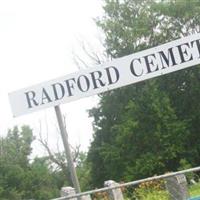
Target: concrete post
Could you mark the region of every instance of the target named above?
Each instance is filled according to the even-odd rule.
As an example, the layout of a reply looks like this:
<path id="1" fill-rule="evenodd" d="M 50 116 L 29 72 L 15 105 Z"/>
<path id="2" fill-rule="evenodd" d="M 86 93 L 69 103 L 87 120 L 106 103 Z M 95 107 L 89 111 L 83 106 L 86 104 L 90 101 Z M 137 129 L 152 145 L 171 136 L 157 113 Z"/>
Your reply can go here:
<path id="1" fill-rule="evenodd" d="M 116 188 L 118 189 L 112 189 L 108 191 L 109 196 L 111 200 L 124 200 L 122 192 L 120 188 Z M 111 187 L 119 185 L 119 184 L 112 180 L 108 180 L 110 181 L 105 181 L 104 184 L 105 187 Z"/>
<path id="2" fill-rule="evenodd" d="M 66 197 L 71 196 L 76 194 L 75 189 L 71 187 L 62 187 L 60 193 L 61 197 L 65 197 L 66 195 Z M 72 200 L 76 200 L 76 198 L 71 198 L 73 199 L 69 199 Z"/>
<path id="3" fill-rule="evenodd" d="M 169 177 L 165 179 L 166 181 L 166 187 L 169 193 L 171 200 L 188 200 L 189 198 L 189 194 L 187 186 L 187 182 L 186 178 L 184 174 L 179 174 L 181 175 L 172 176 L 174 177 Z"/>
<path id="4" fill-rule="evenodd" d="M 75 189 L 71 187 L 63 187 L 62 186 L 61 191 L 60 193 L 61 197 L 66 197 L 71 196 L 76 194 Z M 91 199 L 90 195 L 86 195 L 81 197 L 76 198 L 72 198 L 69 200 L 78 200 L 76 199 L 80 200 L 78 199 L 83 200 L 91 200 Z"/>

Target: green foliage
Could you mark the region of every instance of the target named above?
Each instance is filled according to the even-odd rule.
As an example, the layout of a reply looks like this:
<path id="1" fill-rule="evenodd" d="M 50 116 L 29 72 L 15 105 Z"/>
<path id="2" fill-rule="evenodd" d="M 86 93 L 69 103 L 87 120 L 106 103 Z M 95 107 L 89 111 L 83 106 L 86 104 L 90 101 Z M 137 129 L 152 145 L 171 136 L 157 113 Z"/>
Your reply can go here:
<path id="1" fill-rule="evenodd" d="M 24 187 L 27 192 L 27 196 L 30 198 L 31 197 L 35 199 L 50 199 L 54 197 L 59 196 L 59 188 L 56 183 L 53 175 L 56 172 L 52 172 L 49 168 L 48 160 L 45 158 L 35 158 L 32 164 L 31 165 L 31 170 L 29 170 L 26 174 L 26 178 L 24 181 Z"/>
<path id="2" fill-rule="evenodd" d="M 31 144 L 34 139 L 31 129 L 27 126 L 23 126 L 20 131 L 16 126 L 13 130 L 9 130 L 8 134 L 6 138 L 1 138 L 0 143 L 0 199 L 5 200 L 9 200 L 31 199 L 43 200 L 53 198 L 58 196 L 60 187 L 58 187 L 53 175 L 55 173 L 49 169 L 49 165 L 46 158 L 35 158 L 31 164 L 29 158 L 32 149 Z"/>
<path id="3" fill-rule="evenodd" d="M 145 199 L 150 200 L 158 199 L 161 200 L 167 200 L 169 199 L 169 195 L 165 188 L 165 184 L 164 180 L 152 180 L 154 181 L 149 181 L 141 183 L 135 190 L 134 189 L 133 196 L 136 198 L 134 199 L 147 200 Z"/>
<path id="4" fill-rule="evenodd" d="M 69 174 L 69 170 L 65 161 L 64 153 L 57 153 L 53 160 L 55 161 L 54 163 L 50 157 L 37 157 L 30 161 L 29 158 L 32 150 L 31 145 L 34 139 L 31 128 L 27 126 L 24 126 L 20 129 L 16 127 L 9 131 L 6 137 L 0 139 L 0 199 L 5 200 L 13 200 L 32 199 L 43 200 L 55 198 L 60 196 L 60 192 L 61 187 L 70 185 Z M 77 171 L 81 186 L 83 190 L 89 189 L 90 183 L 89 174 L 90 176 L 90 164 L 86 161 L 87 153 L 79 152 L 77 156 L 76 165 Z M 55 164 L 62 163 L 62 167 Z"/>
<path id="5" fill-rule="evenodd" d="M 185 159 L 181 159 L 180 161 L 180 165 L 178 169 L 179 170 L 183 170 L 192 168 L 191 164 Z M 189 183 L 193 178 L 193 180 L 196 179 L 198 180 L 197 176 L 198 177 L 196 173 L 191 172 L 186 174 L 185 175 Z"/>
<path id="6" fill-rule="evenodd" d="M 108 92 L 102 95 L 98 107 L 91 110 L 89 115 L 94 117 L 94 126 L 95 134 L 88 155 L 88 159 L 91 163 L 91 180 L 94 186 L 101 186 L 103 181 L 113 179 L 117 181 L 123 181 L 136 179 L 175 170 L 177 170 L 181 165 L 184 158 L 190 166 L 200 165 L 200 149 L 199 145 L 200 139 L 200 129 L 199 125 L 200 119 L 200 92 L 199 88 L 200 82 L 200 68 L 196 67 L 167 75 L 158 78 Z M 200 1 L 176 0 L 167 1 L 139 0 L 105 0 L 104 9 L 105 13 L 102 19 L 97 19 L 97 25 L 101 27 L 105 34 L 105 46 L 108 54 L 112 57 L 119 57 L 163 43 L 196 32 L 200 32 L 200 20 L 199 16 L 200 6 Z"/>
<path id="7" fill-rule="evenodd" d="M 136 189 L 136 190 L 133 194 L 134 197 L 139 200 L 158 200 L 156 199 L 163 200 L 167 200 L 169 199 L 169 195 L 166 190 L 151 188 L 144 188 L 140 187 Z M 198 197 L 200 196 L 200 184 L 198 183 L 194 185 L 191 185 L 189 188 L 189 193 L 191 198 Z"/>
<path id="8" fill-rule="evenodd" d="M 1 158 L 2 162 L 5 162 L 9 164 L 13 164 L 13 163 L 17 164 L 21 167 L 23 168 L 27 168 L 29 164 L 29 159 L 28 157 L 32 151 L 31 144 L 34 139 L 33 135 L 32 134 L 32 130 L 27 126 L 23 126 L 21 130 L 21 131 L 16 127 L 13 128 L 13 130 L 9 130 L 8 133 L 7 137 L 5 139 L 1 139 Z"/>
<path id="9" fill-rule="evenodd" d="M 90 164 L 87 160 L 87 154 L 83 152 L 80 152 L 80 155 L 78 157 L 76 170 L 77 172 L 77 174 L 81 188 L 82 192 L 83 191 L 91 190 L 91 178 L 90 174 L 91 168 Z"/>
<path id="10" fill-rule="evenodd" d="M 25 195 L 23 189 L 23 184 L 22 180 L 24 180 L 25 176 L 25 171 L 28 170 L 29 166 L 29 162 L 28 155 L 29 155 L 31 151 L 31 147 L 30 145 L 33 140 L 32 132 L 30 128 L 26 126 L 23 126 L 20 132 L 16 126 L 13 130 L 9 130 L 8 134 L 6 138 L 1 138 L 0 149 L 0 177 L 1 195 L 0 197 L 3 199 L 20 199 Z"/>
<path id="11" fill-rule="evenodd" d="M 143 189 L 138 189 L 136 195 L 135 194 L 136 199 L 141 200 L 159 200 L 157 199 L 162 200 L 169 200 L 169 196 L 167 192 L 168 191 L 162 190 L 154 190 L 148 189 L 150 190 L 146 189 L 145 190 Z"/>
<path id="12" fill-rule="evenodd" d="M 191 197 L 193 197 L 200 196 L 200 183 L 197 183 L 197 184 L 190 186 L 189 191 Z"/>

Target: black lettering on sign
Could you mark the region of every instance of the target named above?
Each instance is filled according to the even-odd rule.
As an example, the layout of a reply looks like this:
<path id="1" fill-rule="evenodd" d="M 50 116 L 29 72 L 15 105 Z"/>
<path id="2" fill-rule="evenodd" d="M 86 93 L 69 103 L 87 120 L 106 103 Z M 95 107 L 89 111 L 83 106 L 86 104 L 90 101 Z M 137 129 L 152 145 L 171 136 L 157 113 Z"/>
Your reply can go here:
<path id="1" fill-rule="evenodd" d="M 141 63 L 141 59 L 139 57 L 138 59 L 134 59 L 131 61 L 130 68 L 131 72 L 133 75 L 138 77 L 143 75 L 143 71 Z M 135 65 L 137 66 L 141 65 L 139 66 L 141 66 L 141 72 L 139 73 L 136 72 L 134 66 L 135 68 L 134 62 L 135 62 L 138 61 L 139 65 Z M 136 67 L 138 68 L 140 67 Z"/>
<path id="2" fill-rule="evenodd" d="M 190 58 L 187 59 L 187 58 L 189 55 L 188 50 L 190 47 L 188 43 L 185 43 L 177 46 L 180 56 L 181 60 L 181 64 L 188 61 L 192 60 L 193 58 L 192 53 L 190 57 Z M 182 48 L 185 47 L 185 49 Z"/>
<path id="3" fill-rule="evenodd" d="M 167 57 L 166 54 L 162 51 L 158 52 L 158 54 L 159 54 L 162 65 L 162 69 L 166 68 L 165 65 L 167 65 L 167 67 L 170 67 L 170 60 L 172 64 L 172 66 L 177 65 L 176 60 L 175 62 L 175 58 L 173 52 L 173 48 L 169 48 L 167 52 Z"/>
<path id="4" fill-rule="evenodd" d="M 59 100 L 63 98 L 65 94 L 65 90 L 62 84 L 60 83 L 56 83 L 52 84 L 52 85 L 55 98 L 55 100 Z M 58 91 L 59 89 L 60 93 Z M 57 95 L 60 94 L 60 96 Z"/>
<path id="5" fill-rule="evenodd" d="M 195 42 L 196 44 L 199 55 L 198 59 L 199 57 L 200 59 L 200 40 L 195 40 L 191 42 L 192 48 L 194 45 Z"/>
<path id="6" fill-rule="evenodd" d="M 106 68 L 105 69 L 107 74 L 108 80 L 109 85 L 114 84 L 119 81 L 120 76 L 119 72 L 117 68 L 113 66 L 111 66 Z M 111 76 L 111 72 L 112 70 L 115 74 L 115 77 Z"/>
<path id="7" fill-rule="evenodd" d="M 65 80 L 66 86 L 67 86 L 68 96 L 73 96 L 72 91 L 73 88 L 74 90 L 74 86 L 73 83 L 76 83 L 75 78 L 70 78 L 72 79 Z"/>
<path id="8" fill-rule="evenodd" d="M 77 83 L 79 90 L 81 90 L 83 92 L 87 92 L 88 91 L 90 87 L 90 83 L 88 77 L 85 75 L 80 75 L 78 78 Z M 84 86 L 84 85 L 86 85 L 85 89 Z"/>
<path id="9" fill-rule="evenodd" d="M 42 99 L 41 103 L 42 104 L 40 105 L 45 104 L 45 100 L 47 104 L 48 103 L 52 102 L 52 101 L 49 96 L 46 90 L 45 89 L 44 87 L 42 90 L 41 101 Z"/>
<path id="10" fill-rule="evenodd" d="M 100 71 L 95 71 L 90 73 L 91 75 L 92 80 L 94 88 L 95 89 L 99 88 L 100 87 L 106 86 L 105 85 L 105 83 L 101 80 L 102 74 L 102 72 Z M 99 87 L 98 87 L 97 83 L 99 83 Z"/>
<path id="11" fill-rule="evenodd" d="M 144 58 L 147 70 L 147 73 L 151 73 L 159 70 L 158 63 L 156 66 L 155 64 L 155 60 L 156 58 L 155 54 L 149 54 L 151 55 L 144 56 Z M 152 69 L 153 66 L 155 69 Z"/>
<path id="12" fill-rule="evenodd" d="M 35 97 L 36 95 L 34 91 L 27 91 L 29 92 L 25 92 L 26 97 L 28 105 L 28 108 L 32 108 L 33 106 L 37 106 L 40 104 L 36 101 Z"/>

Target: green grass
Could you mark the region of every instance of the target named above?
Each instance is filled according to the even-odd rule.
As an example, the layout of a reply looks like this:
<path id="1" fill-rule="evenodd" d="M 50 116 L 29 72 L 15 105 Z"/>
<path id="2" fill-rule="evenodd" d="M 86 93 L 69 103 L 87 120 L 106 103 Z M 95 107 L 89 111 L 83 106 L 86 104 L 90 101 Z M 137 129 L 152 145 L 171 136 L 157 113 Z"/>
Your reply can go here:
<path id="1" fill-rule="evenodd" d="M 135 199 L 140 200 L 169 200 L 169 196 L 167 191 L 162 189 L 144 188 L 137 188 L 134 193 Z"/>
<path id="2" fill-rule="evenodd" d="M 193 197 L 200 196 L 200 183 L 193 185 L 189 188 L 190 196 Z"/>
<path id="3" fill-rule="evenodd" d="M 167 192 L 163 190 L 164 191 L 149 191 L 145 190 L 147 191 L 141 192 L 137 195 L 137 199 L 140 200 L 159 200 L 157 199 L 162 200 L 169 200 L 169 197 Z"/>
<path id="4" fill-rule="evenodd" d="M 167 191 L 165 190 L 156 190 L 138 189 L 137 192 L 136 196 L 137 198 L 135 199 L 142 200 L 169 200 L 169 195 Z M 190 186 L 189 188 L 189 192 L 191 197 L 195 197 L 200 196 L 200 183 L 198 183 L 198 184 Z"/>

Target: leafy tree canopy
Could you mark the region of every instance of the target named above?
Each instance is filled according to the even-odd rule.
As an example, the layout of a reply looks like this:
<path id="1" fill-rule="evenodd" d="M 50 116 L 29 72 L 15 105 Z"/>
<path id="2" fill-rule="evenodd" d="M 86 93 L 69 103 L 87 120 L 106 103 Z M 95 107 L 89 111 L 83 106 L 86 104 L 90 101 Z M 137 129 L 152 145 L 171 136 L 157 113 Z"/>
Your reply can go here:
<path id="1" fill-rule="evenodd" d="M 34 139 L 32 132 L 29 126 L 23 126 L 20 130 L 17 126 L 10 130 L 5 138 L 0 138 L 0 199 L 5 200 L 35 199 L 42 200 L 53 198 L 58 196 L 59 194 L 60 185 L 57 184 L 55 177 L 54 172 L 49 169 L 48 159 L 44 158 L 35 158 L 33 162 L 30 162 L 29 157 L 32 151 L 31 145 Z M 58 177 L 58 174 L 55 175 Z"/>
<path id="2" fill-rule="evenodd" d="M 166 171 L 177 170 L 180 166 L 183 159 L 192 166 L 200 165 L 200 149 L 199 145 L 200 139 L 200 129 L 198 125 L 200 121 L 200 106 L 199 102 L 200 94 L 199 86 L 200 80 L 200 72 L 199 65 L 190 69 L 185 70 L 112 91 L 102 94 L 99 106 L 90 110 L 90 115 L 94 117 L 94 137 L 88 155 L 88 159 L 91 163 L 91 172 L 93 185 L 98 186 L 102 185 L 103 181 L 110 179 L 118 181 L 124 181 L 136 179 L 166 172 Z M 188 35 L 195 33 L 200 32 L 200 20 L 199 16 L 200 6 L 200 1 L 178 0 L 164 0 L 160 1 L 152 0 L 104 0 L 104 16 L 97 20 L 97 25 L 101 27 L 105 35 L 105 47 L 108 54 L 114 58 L 123 56 L 179 38 Z"/>

